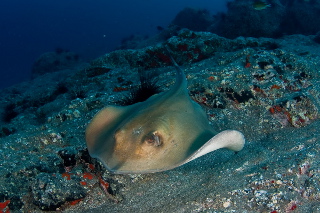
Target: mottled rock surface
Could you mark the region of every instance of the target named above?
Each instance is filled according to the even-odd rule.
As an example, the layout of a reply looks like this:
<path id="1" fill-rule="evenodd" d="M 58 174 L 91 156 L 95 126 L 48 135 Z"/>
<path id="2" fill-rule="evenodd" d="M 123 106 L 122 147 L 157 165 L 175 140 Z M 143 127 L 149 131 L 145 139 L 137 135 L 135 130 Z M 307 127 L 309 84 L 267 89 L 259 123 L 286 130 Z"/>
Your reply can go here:
<path id="1" fill-rule="evenodd" d="M 1 91 L 0 152 L 0 202 L 10 211 L 39 212 L 46 210 L 58 210 L 66 212 L 287 212 L 295 210 L 301 212 L 319 212 L 320 190 L 319 125 L 320 85 L 319 81 L 320 45 L 314 41 L 312 36 L 293 35 L 278 39 L 239 38 L 232 40 L 220 37 L 214 34 L 182 30 L 175 36 L 168 39 L 165 43 L 171 50 L 171 54 L 181 66 L 187 77 L 190 96 L 205 109 L 210 123 L 215 130 L 235 129 L 244 133 L 247 142 L 243 150 L 236 154 L 227 150 L 219 150 L 204 156 L 178 168 L 160 173 L 137 175 L 112 175 L 97 160 L 90 158 L 86 148 L 84 134 L 86 126 L 95 113 L 107 105 L 120 105 L 129 94 L 130 90 L 139 86 L 139 73 L 144 72 L 157 76 L 160 89 L 164 91 L 169 89 L 174 83 L 175 72 L 164 46 L 160 44 L 136 50 L 120 50 L 101 56 L 85 68 L 76 69 L 71 72 L 65 70 L 39 76 L 32 81 L 23 83 Z"/>

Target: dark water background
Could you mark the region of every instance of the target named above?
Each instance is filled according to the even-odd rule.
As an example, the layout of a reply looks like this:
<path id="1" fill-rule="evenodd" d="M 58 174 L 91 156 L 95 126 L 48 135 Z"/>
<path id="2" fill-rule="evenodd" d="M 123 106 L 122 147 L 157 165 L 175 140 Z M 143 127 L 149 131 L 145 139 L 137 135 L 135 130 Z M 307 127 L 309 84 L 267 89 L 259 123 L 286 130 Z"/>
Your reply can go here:
<path id="1" fill-rule="evenodd" d="M 226 10 L 226 0 L 113 0 L 96 0 L 92 1 L 86 0 L 44 0 L 30 0 L 26 1 L 20 0 L 1 0 L 0 7 L 0 89 L 22 81 L 30 79 L 32 65 L 36 58 L 40 55 L 45 52 L 53 51 L 57 48 L 66 49 L 77 53 L 83 58 L 87 60 L 91 59 L 113 50 L 120 45 L 121 39 L 128 36 L 135 34 L 147 35 L 151 36 L 157 32 L 156 26 L 167 26 L 174 18 L 179 11 L 186 7 L 205 8 L 213 14 L 217 12 Z"/>

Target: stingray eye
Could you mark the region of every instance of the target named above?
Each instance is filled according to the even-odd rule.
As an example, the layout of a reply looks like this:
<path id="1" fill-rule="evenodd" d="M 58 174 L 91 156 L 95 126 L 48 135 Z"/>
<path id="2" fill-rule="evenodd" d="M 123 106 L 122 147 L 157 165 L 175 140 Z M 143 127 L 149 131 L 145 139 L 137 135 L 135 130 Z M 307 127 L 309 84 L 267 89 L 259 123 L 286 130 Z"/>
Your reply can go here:
<path id="1" fill-rule="evenodd" d="M 162 144 L 162 140 L 160 134 L 156 131 L 154 132 L 152 132 L 147 135 L 145 139 L 145 141 L 146 143 L 157 147 L 161 145 Z"/>

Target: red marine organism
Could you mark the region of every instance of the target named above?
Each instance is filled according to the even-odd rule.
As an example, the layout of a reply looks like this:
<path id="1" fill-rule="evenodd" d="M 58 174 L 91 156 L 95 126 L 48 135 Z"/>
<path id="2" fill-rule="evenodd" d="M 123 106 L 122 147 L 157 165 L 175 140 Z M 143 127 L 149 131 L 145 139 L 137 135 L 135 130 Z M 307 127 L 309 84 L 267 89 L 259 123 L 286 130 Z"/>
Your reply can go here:
<path id="1" fill-rule="evenodd" d="M 247 55 L 246 57 L 245 66 L 243 67 L 248 68 L 251 66 L 250 59 L 250 55 Z"/>

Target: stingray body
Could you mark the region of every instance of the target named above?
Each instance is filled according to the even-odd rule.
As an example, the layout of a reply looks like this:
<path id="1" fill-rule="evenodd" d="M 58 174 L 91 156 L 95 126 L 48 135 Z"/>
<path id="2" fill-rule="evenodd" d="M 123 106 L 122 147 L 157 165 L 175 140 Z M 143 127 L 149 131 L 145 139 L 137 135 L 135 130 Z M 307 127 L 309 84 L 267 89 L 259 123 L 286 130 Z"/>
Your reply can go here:
<path id="1" fill-rule="evenodd" d="M 172 169 L 214 150 L 221 148 L 227 148 L 237 151 L 241 150 L 244 145 L 244 138 L 241 132 L 233 130 L 227 130 L 217 134 L 209 124 L 205 113 L 199 105 L 190 99 L 188 94 L 186 78 L 183 72 L 174 61 L 177 72 L 176 77 L 176 82 L 170 90 L 153 96 L 146 100 L 146 101 L 123 107 L 115 106 L 108 106 L 97 113 L 87 128 L 86 133 L 86 139 L 89 152 L 91 156 L 100 159 L 107 169 L 115 173 L 146 173 L 157 172 Z"/>

